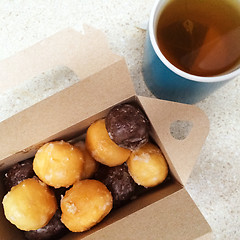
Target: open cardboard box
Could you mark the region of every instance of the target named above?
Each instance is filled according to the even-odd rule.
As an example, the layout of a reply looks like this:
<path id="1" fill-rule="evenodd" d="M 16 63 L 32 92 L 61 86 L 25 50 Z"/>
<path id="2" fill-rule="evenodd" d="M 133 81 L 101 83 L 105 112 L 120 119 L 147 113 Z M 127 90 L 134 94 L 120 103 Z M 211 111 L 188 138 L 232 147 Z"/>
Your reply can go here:
<path id="1" fill-rule="evenodd" d="M 100 31 L 86 27 L 84 35 L 69 28 L 0 63 L 1 90 L 5 90 L 56 66 L 66 66 L 71 69 L 77 74 L 81 81 L 28 108 L 0 123 L 0 170 L 4 170 L 15 163 L 33 156 L 38 148 L 46 142 L 59 139 L 70 140 L 84 133 L 89 125 L 94 121 L 105 116 L 112 107 L 120 103 L 133 101 L 138 103 L 146 113 L 151 123 L 151 136 L 161 149 L 168 162 L 172 178 L 164 184 L 157 187 L 121 208 L 110 213 L 104 220 L 89 231 L 82 233 L 70 233 L 61 239 L 111 240 L 144 239 L 149 240 L 166 239 L 170 240 L 211 239 L 211 229 L 184 187 L 208 133 L 208 121 L 204 113 L 195 106 L 188 105 L 139 96 L 135 93 L 127 67 L 123 58 L 112 53 L 108 48 L 106 39 Z M 23 234 L 6 220 L 1 205 L 0 212 L 0 240 L 24 239 Z M 188 136 L 183 140 L 176 140 L 170 133 L 170 124 L 178 120 L 191 122 L 193 126 Z M 0 191 L 2 202 L 3 194 L 2 185 Z"/>

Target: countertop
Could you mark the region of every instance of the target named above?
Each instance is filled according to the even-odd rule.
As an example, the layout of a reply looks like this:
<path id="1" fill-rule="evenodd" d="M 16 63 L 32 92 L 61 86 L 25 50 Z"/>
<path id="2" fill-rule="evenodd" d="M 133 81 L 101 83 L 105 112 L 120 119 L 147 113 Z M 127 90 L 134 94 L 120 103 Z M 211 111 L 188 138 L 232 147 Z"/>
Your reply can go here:
<path id="1" fill-rule="evenodd" d="M 58 1 L 48 0 L 43 1 L 21 0 L 0 0 L 0 7 L 0 60 L 4 59 L 67 27 L 71 27 L 81 32 L 84 23 L 99 29 L 105 33 L 112 51 L 125 57 L 137 94 L 145 96 L 154 97 L 145 86 L 141 72 L 144 43 L 147 23 L 154 0 L 122 0 L 107 1 L 85 0 Z M 239 108 L 240 100 L 240 78 L 238 77 L 230 82 L 206 99 L 197 104 L 207 115 L 210 121 L 210 131 L 197 162 L 187 183 L 186 188 L 213 230 L 214 240 L 240 240 L 240 112 Z M 4 93 L 0 95 L 0 121 L 65 87 L 69 86 L 76 80 L 62 79 L 58 81 L 42 81 L 34 79 L 23 85 L 19 86 L 15 89 Z"/>

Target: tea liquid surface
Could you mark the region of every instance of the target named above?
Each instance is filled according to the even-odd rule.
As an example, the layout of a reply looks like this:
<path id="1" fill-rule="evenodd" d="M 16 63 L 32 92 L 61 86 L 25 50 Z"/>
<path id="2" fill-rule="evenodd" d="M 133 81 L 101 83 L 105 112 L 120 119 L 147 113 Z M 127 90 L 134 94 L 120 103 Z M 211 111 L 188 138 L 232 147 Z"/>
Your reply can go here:
<path id="1" fill-rule="evenodd" d="M 165 57 L 174 65 L 178 68 L 184 71 L 195 75 L 204 76 L 213 76 L 233 70 L 240 62 L 240 2 L 235 0 L 170 0 L 160 15 L 157 27 L 157 39 L 159 48 Z"/>

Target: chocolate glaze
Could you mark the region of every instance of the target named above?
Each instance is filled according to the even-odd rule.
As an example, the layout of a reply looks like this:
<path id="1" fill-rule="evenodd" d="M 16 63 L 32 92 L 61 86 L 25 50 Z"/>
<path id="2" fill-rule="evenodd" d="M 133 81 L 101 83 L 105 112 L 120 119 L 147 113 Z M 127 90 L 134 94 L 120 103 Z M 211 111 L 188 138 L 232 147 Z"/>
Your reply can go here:
<path id="1" fill-rule="evenodd" d="M 149 122 L 147 118 L 141 110 L 133 105 L 129 104 L 123 104 L 115 107 L 109 112 L 106 118 L 106 128 L 110 137 L 115 143 L 121 147 L 127 148 L 133 150 L 137 149 L 148 141 L 149 137 Z"/>
<path id="2" fill-rule="evenodd" d="M 115 208 L 120 206 L 124 204 L 128 201 L 134 196 L 136 187 L 136 184 L 128 172 L 128 169 L 126 164 L 122 164 L 122 165 L 114 167 L 109 167 L 104 165 L 100 165 L 95 175 L 95 179 L 96 179 L 104 183 L 107 187 L 111 193 L 113 198 L 113 205 Z"/>
<path id="3" fill-rule="evenodd" d="M 33 231 L 29 231 L 25 232 L 25 237 L 29 240 L 51 240 L 58 239 L 68 232 L 67 228 L 64 225 L 61 221 L 61 211 L 58 209 L 53 217 L 48 224 L 44 227 Z"/>
<path id="4" fill-rule="evenodd" d="M 25 160 L 12 166 L 5 174 L 3 178 L 3 181 L 6 191 L 10 191 L 13 186 L 15 186 L 25 179 L 30 178 L 31 178 L 36 175 L 35 174 L 33 170 L 33 159 L 29 159 Z"/>

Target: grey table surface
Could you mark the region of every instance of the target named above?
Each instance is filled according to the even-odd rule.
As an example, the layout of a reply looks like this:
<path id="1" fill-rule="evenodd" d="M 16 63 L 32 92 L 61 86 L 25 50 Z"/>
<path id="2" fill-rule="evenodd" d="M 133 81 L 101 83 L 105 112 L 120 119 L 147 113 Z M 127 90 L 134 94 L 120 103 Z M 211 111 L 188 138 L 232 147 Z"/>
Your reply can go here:
<path id="1" fill-rule="evenodd" d="M 110 47 L 113 52 L 123 56 L 126 60 L 137 94 L 150 97 L 154 97 L 145 86 L 141 71 L 146 27 L 154 0 L 124 0 L 105 1 L 81 0 L 61 1 L 47 0 L 43 1 L 37 0 L 0 0 L 0 7 L 0 61 L 67 27 L 71 27 L 81 32 L 84 23 L 99 29 L 106 34 Z M 197 162 L 187 183 L 186 188 L 213 230 L 214 240 L 224 240 L 229 239 L 236 240 L 240 239 L 240 112 L 239 108 L 240 100 L 240 78 L 238 77 L 224 86 L 209 97 L 197 104 L 207 115 L 210 121 L 210 131 Z M 39 78 L 31 80 L 26 83 L 0 95 L 0 121 L 54 93 L 76 82 L 76 78 L 68 79 L 63 77 L 57 80 L 53 78 L 51 81 Z"/>

